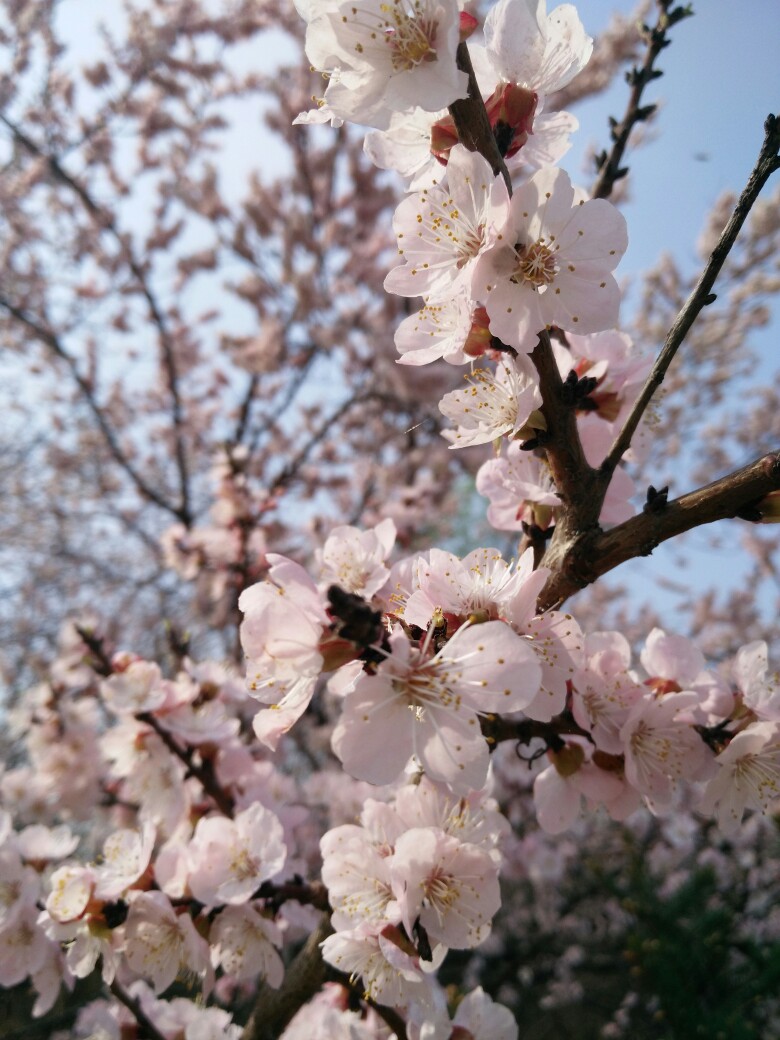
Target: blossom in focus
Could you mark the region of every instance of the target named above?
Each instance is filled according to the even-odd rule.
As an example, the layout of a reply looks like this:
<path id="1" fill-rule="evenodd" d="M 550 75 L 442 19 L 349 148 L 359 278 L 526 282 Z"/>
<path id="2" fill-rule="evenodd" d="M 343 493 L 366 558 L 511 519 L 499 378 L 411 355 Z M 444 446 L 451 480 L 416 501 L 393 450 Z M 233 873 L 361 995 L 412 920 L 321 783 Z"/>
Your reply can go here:
<path id="1" fill-rule="evenodd" d="M 509 201 L 508 191 L 502 177 L 496 177 L 486 160 L 480 155 L 459 145 L 452 149 L 447 169 L 447 186 L 438 186 L 410 195 L 399 204 L 392 223 L 398 240 L 398 251 L 404 262 L 388 273 L 384 283 L 386 291 L 405 296 L 422 296 L 433 299 L 462 292 L 471 294 L 471 282 L 477 257 L 492 244 L 499 227 L 506 219 Z"/>
<path id="2" fill-rule="evenodd" d="M 330 77 L 324 97 L 328 115 L 381 129 L 387 129 L 394 112 L 405 111 L 417 105 L 432 111 L 438 111 L 467 94 L 467 76 L 456 68 L 455 53 L 459 41 L 460 21 L 457 0 L 364 0 L 358 8 L 350 2 L 339 3 L 335 0 L 312 0 L 297 6 L 307 21 L 305 51 L 313 66 Z"/>
<path id="3" fill-rule="evenodd" d="M 503 437 L 526 439 L 532 436 L 535 428 L 543 427 L 544 421 L 539 412 L 542 400 L 535 369 L 527 357 L 519 356 L 515 359 L 507 358 L 498 367 L 495 374 L 488 368 L 477 368 L 466 376 L 467 388 L 455 390 L 445 395 L 439 404 L 439 410 L 457 426 L 456 431 L 445 431 L 443 436 L 452 441 L 450 448 L 459 448 L 489 443 Z"/>
<path id="4" fill-rule="evenodd" d="M 497 864 L 487 851 L 478 846 L 463 842 L 434 828 L 411 828 L 397 840 L 391 866 L 393 889 L 399 904 L 407 934 L 414 935 L 414 924 L 418 919 L 431 941 L 452 948 L 469 948 L 479 945 L 490 932 L 492 918 L 501 905 Z"/>
<path id="5" fill-rule="evenodd" d="M 780 727 L 773 722 L 760 722 L 749 726 L 732 738 L 727 748 L 716 759 L 718 773 L 707 785 L 699 807 L 705 813 L 715 813 L 719 825 L 726 834 L 733 834 L 739 827 L 746 809 L 753 808 L 764 813 L 770 812 L 780 796 Z"/>
<path id="6" fill-rule="evenodd" d="M 533 699 L 539 687 L 541 671 L 531 647 L 506 624 L 498 621 L 462 627 L 435 655 L 427 638 L 422 647 L 414 646 L 399 628 L 390 636 L 391 654 L 381 663 L 375 675 L 363 674 L 345 699 L 344 710 L 332 736 L 333 749 L 351 775 L 375 784 L 389 783 L 400 775 L 413 754 L 428 775 L 447 784 L 452 790 L 461 793 L 481 788 L 486 780 L 489 762 L 488 749 L 479 727 L 478 713 L 519 711 Z"/>
<path id="7" fill-rule="evenodd" d="M 616 326 L 621 293 L 612 273 L 627 247 L 626 223 L 621 213 L 604 199 L 575 202 L 575 193 L 568 175 L 560 169 L 544 168 L 517 189 L 511 200 L 508 219 L 493 240 L 493 245 L 478 258 L 472 284 L 474 294 L 485 303 L 491 322 L 491 331 L 505 343 L 525 352 L 533 349 L 539 332 L 554 325 L 568 331 L 591 333 Z"/>

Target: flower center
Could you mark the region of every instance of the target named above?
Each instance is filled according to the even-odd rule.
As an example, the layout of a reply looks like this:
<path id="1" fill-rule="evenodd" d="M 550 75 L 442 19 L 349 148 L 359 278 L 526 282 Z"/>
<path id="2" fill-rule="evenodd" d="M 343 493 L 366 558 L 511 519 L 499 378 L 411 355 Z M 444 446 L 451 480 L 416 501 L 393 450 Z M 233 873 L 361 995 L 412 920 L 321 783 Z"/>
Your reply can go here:
<path id="1" fill-rule="evenodd" d="M 510 280 L 516 284 L 527 284 L 538 290 L 549 285 L 553 282 L 558 270 L 558 265 L 554 252 L 545 244 L 541 240 L 526 246 L 519 243 L 514 247 L 517 258 L 517 266 Z"/>
<path id="2" fill-rule="evenodd" d="M 381 4 L 380 9 L 385 18 L 383 28 L 385 41 L 391 46 L 392 55 L 391 60 L 394 71 L 408 71 L 425 61 L 436 61 L 435 41 L 436 23 L 424 10 L 425 5 L 421 0 L 408 4 L 403 0 L 393 0 L 390 2 Z"/>

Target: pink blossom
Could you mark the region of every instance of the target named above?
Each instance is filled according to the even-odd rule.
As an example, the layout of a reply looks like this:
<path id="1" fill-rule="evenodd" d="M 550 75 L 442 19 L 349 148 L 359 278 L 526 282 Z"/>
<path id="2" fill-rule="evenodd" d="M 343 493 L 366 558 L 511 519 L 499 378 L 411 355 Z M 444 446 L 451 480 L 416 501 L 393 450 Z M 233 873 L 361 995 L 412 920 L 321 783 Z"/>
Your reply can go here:
<path id="1" fill-rule="evenodd" d="M 549 470 L 544 462 L 528 452 L 524 452 L 518 442 L 511 442 L 501 457 L 485 461 L 477 473 L 476 487 L 479 493 L 491 499 L 486 518 L 496 530 L 520 531 L 524 524 L 534 525 L 545 531 L 553 521 L 554 511 L 562 502 L 556 493 Z"/>
<path id="2" fill-rule="evenodd" d="M 371 599 L 384 585 L 389 575 L 385 562 L 395 544 L 396 526 L 390 518 L 378 523 L 373 529 L 366 531 L 350 526 L 337 527 L 331 531 L 320 554 L 321 572 L 321 583 L 326 587 L 334 583 L 345 591 Z"/>
<path id="3" fill-rule="evenodd" d="M 333 0 L 314 0 L 306 6 L 306 53 L 314 67 L 331 75 L 324 99 L 330 111 L 338 117 L 382 129 L 387 127 L 394 112 L 407 110 L 417 104 L 436 112 L 467 93 L 467 78 L 455 65 L 455 52 L 459 38 L 459 14 L 456 0 L 393 0 L 389 4 L 376 0 L 365 0 L 359 8 Z"/>
<path id="4" fill-rule="evenodd" d="M 773 811 L 780 794 L 780 727 L 773 722 L 759 722 L 751 725 L 734 736 L 727 747 L 715 760 L 719 768 L 716 775 L 707 785 L 699 806 L 704 813 L 715 813 L 720 828 L 728 834 L 734 834 L 740 825 L 746 809 L 753 808 L 765 814 Z"/>
<path id="5" fill-rule="evenodd" d="M 458 791 L 482 788 L 487 775 L 488 752 L 478 724 L 478 712 L 521 710 L 536 695 L 541 671 L 528 644 L 501 622 L 488 622 L 483 625 L 464 626 L 434 655 L 428 644 L 418 649 L 397 629 L 390 637 L 392 653 L 379 667 L 376 675 L 361 677 L 345 700 L 344 711 L 333 735 L 333 748 L 350 774 L 373 783 L 388 783 L 400 775 L 411 755 L 415 755 L 427 773 Z"/>
<path id="6" fill-rule="evenodd" d="M 446 394 L 439 404 L 439 410 L 458 427 L 455 431 L 445 431 L 444 436 L 451 441 L 450 448 L 459 448 L 489 443 L 503 437 L 527 439 L 533 435 L 535 428 L 543 427 L 544 421 L 538 411 L 542 402 L 536 371 L 528 358 L 520 356 L 516 359 L 507 358 L 497 368 L 495 374 L 489 368 L 477 368 L 464 377 L 468 385 L 466 389 L 459 389 Z"/>
<path id="7" fill-rule="evenodd" d="M 492 918 L 501 905 L 497 864 L 488 852 L 478 846 L 463 842 L 435 828 L 413 828 L 401 836 L 397 842 L 391 865 L 392 885 L 408 936 L 414 935 L 414 924 L 418 919 L 432 942 L 440 943 L 449 948 L 469 948 L 479 945 L 490 932 Z"/>
<path id="8" fill-rule="evenodd" d="M 484 302 L 491 320 L 491 331 L 504 342 L 524 352 L 533 349 L 539 332 L 554 325 L 566 330 L 587 333 L 616 326 L 621 294 L 612 273 L 628 245 L 625 219 L 613 205 L 601 199 L 575 204 L 574 190 L 565 171 L 548 167 L 537 173 L 513 195 L 506 224 L 501 228 L 492 248 L 480 255 L 473 277 L 473 293 Z"/>
<path id="9" fill-rule="evenodd" d="M 326 938 L 322 944 L 323 960 L 348 975 L 362 978 L 364 994 L 379 1003 L 394 1006 L 404 1006 L 413 1000 L 426 1000 L 427 986 L 416 952 L 393 925 L 387 925 L 380 931 L 370 925 L 364 924 L 350 931 L 340 931 Z"/>
<path id="10" fill-rule="evenodd" d="M 546 0 L 500 0 L 489 11 L 484 23 L 485 47 L 489 60 L 502 79 L 537 91 L 542 95 L 551 94 L 567 85 L 587 64 L 592 53 L 593 41 L 585 32 L 574 5 L 564 4 L 556 8 L 548 15 Z"/>
<path id="11" fill-rule="evenodd" d="M 189 847 L 191 863 L 189 887 L 196 899 L 208 906 L 245 903 L 264 880 L 268 880 L 283 868 L 286 855 L 281 824 L 275 814 L 260 804 L 255 803 L 236 815 L 233 820 L 220 816 L 212 816 L 199 820 Z"/>
<path id="12" fill-rule="evenodd" d="M 125 957 L 132 970 L 150 981 L 156 993 L 165 991 L 180 974 L 207 977 L 209 970 L 208 944 L 199 936 L 188 913 L 176 914 L 167 897 L 161 891 L 141 892 L 132 900 L 125 928 L 126 942 Z"/>
<path id="13" fill-rule="evenodd" d="M 758 718 L 772 722 L 780 722 L 780 678 L 777 672 L 768 673 L 768 651 L 765 641 L 755 641 L 740 648 L 736 656 L 732 670 L 735 681 L 743 697 L 744 704 L 753 711 Z"/>
<path id="14" fill-rule="evenodd" d="M 711 761 L 712 755 L 702 739 L 689 723 L 681 718 L 681 713 L 697 704 L 698 698 L 695 693 L 672 693 L 660 698 L 645 697 L 634 704 L 620 732 L 620 737 L 624 744 L 626 777 L 631 785 L 656 806 L 663 807 L 670 803 L 675 783 L 682 778 L 695 778 Z"/>
<path id="15" fill-rule="evenodd" d="M 389 272 L 385 282 L 386 290 L 403 296 L 450 297 L 461 291 L 469 296 L 476 260 L 493 242 L 507 215 L 509 198 L 504 179 L 495 176 L 487 161 L 480 155 L 459 145 L 452 149 L 447 169 L 447 188 L 437 186 L 409 196 L 397 208 L 393 222 L 403 263 Z"/>
<path id="16" fill-rule="evenodd" d="M 250 904 L 239 906 L 228 906 L 221 911 L 212 924 L 209 935 L 212 963 L 239 981 L 252 980 L 261 977 L 273 988 L 280 987 L 284 974 L 284 967 L 276 947 L 282 946 L 282 937 L 278 926 L 263 916 Z"/>

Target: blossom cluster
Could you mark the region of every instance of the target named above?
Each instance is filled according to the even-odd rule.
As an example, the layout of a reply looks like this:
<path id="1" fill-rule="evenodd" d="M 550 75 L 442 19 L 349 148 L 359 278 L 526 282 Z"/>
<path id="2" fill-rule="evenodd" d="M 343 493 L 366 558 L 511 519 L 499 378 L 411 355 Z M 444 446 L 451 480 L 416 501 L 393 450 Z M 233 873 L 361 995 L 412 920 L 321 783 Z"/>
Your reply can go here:
<path id="1" fill-rule="evenodd" d="M 659 816 L 673 808 L 684 787 L 697 810 L 731 835 L 749 812 L 770 814 L 780 796 L 780 679 L 769 671 L 767 646 L 755 640 L 714 670 L 691 641 L 655 627 L 635 660 L 627 638 L 613 630 L 585 633 L 571 613 L 536 607 L 550 573 L 530 547 L 510 561 L 490 545 L 460 556 L 441 548 L 402 555 L 389 517 L 368 528 L 335 526 L 308 569 L 270 548 L 259 518 L 268 505 L 247 493 L 239 455 L 227 454 L 218 467 L 219 501 L 208 526 L 167 532 L 167 559 L 186 577 L 208 578 L 210 598 L 238 599 L 247 680 L 220 664 L 179 657 L 169 669 L 125 651 L 111 653 L 94 622 L 70 629 L 53 673 L 9 717 L 27 757 L 0 776 L 0 985 L 31 981 L 38 1015 L 50 1010 L 61 988 L 98 971 L 123 1004 L 93 1001 L 80 1014 L 77 1035 L 125 1037 L 133 1004 L 170 1040 L 201 1040 L 241 1034 L 225 1007 L 260 981 L 282 987 L 292 948 L 329 918 L 320 954 L 340 976 L 292 1018 L 283 1037 L 388 1038 L 381 1008 L 402 1010 L 410 1040 L 518 1040 L 510 1013 L 477 987 L 452 1008 L 436 974 L 450 950 L 474 950 L 489 941 L 514 836 L 500 804 L 501 743 L 529 749 L 535 817 L 548 836 L 569 830 L 586 809 L 623 821 L 641 808 Z M 544 0 L 499 0 L 483 22 L 484 46 L 472 45 L 477 80 L 509 179 L 462 144 L 448 106 L 467 95 L 469 79 L 456 60 L 457 44 L 478 26 L 453 0 L 370 0 L 359 7 L 336 0 L 299 0 L 310 61 L 328 78 L 324 97 L 304 122 L 352 120 L 370 128 L 365 151 L 376 163 L 406 175 L 409 191 L 393 220 L 401 260 L 385 279 L 388 291 L 424 302 L 396 331 L 401 364 L 469 366 L 464 387 L 447 392 L 439 404 L 453 449 L 495 444 L 497 455 L 478 470 L 477 487 L 490 501 L 488 520 L 500 531 L 548 531 L 563 503 L 540 454 L 548 424 L 533 352 L 544 344 L 558 368 L 588 461 L 597 467 L 621 428 L 648 370 L 618 326 L 620 292 L 613 273 L 627 246 L 625 221 L 609 202 L 587 198 L 557 166 L 576 122 L 565 113 L 545 114 L 545 97 L 567 85 L 588 60 L 593 45 L 570 4 L 547 14 Z M 632 514 L 633 483 L 618 469 L 601 508 L 601 523 L 619 523 Z M 164 997 L 177 982 L 196 986 L 208 1005 Z M 80 840 L 77 822 L 92 821 L 92 843 Z M 355 1012 L 356 995 L 374 1009 Z"/>
<path id="2" fill-rule="evenodd" d="M 537 372 L 529 357 L 542 333 L 549 333 L 563 379 L 573 381 L 579 433 L 588 462 L 597 467 L 606 454 L 650 366 L 632 355 L 631 339 L 616 330 L 621 295 L 613 273 L 628 244 L 624 217 L 604 199 L 588 199 L 556 165 L 568 149 L 568 134 L 578 124 L 566 112 L 545 115 L 545 98 L 570 83 L 589 61 L 593 46 L 573 5 L 561 5 L 548 14 L 545 0 L 501 0 L 490 9 L 482 27 L 485 44 L 469 43 L 474 70 L 498 148 L 513 179 L 512 185 L 482 157 L 459 142 L 457 127 L 446 107 L 466 95 L 464 75 L 456 66 L 457 5 L 397 2 L 362 8 L 317 1 L 298 7 L 307 22 L 307 55 L 328 78 L 328 87 L 314 112 L 301 115 L 301 121 L 348 120 L 371 127 L 364 148 L 372 162 L 403 174 L 410 192 L 398 207 L 394 219 L 400 264 L 388 273 L 384 288 L 402 296 L 424 298 L 421 308 L 401 322 L 395 337 L 401 364 L 422 365 L 438 361 L 470 366 L 465 388 L 446 393 L 438 407 L 454 426 L 443 433 L 457 449 L 493 442 L 498 456 L 479 471 L 478 489 L 490 499 L 489 521 L 500 530 L 551 529 L 560 503 L 542 456 L 532 451 L 546 432 Z M 601 523 L 617 523 L 632 515 L 633 482 L 618 466 L 601 513 Z M 460 39 L 476 32 L 476 19 L 460 14 Z"/>

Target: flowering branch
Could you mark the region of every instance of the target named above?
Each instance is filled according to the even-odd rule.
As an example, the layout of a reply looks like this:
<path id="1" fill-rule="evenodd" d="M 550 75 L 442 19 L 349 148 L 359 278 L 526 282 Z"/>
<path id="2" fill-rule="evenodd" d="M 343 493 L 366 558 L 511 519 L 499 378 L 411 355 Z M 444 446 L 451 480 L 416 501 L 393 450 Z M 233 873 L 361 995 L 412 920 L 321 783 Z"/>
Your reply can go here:
<path id="1" fill-rule="evenodd" d="M 729 220 L 696 285 L 682 308 L 668 333 L 662 349 L 629 415 L 602 465 L 601 470 L 608 482 L 615 468 L 629 447 L 634 433 L 651 399 L 661 383 L 676 353 L 701 310 L 716 299 L 711 289 L 751 209 L 769 178 L 780 166 L 780 117 L 770 114 L 764 123 L 765 137 L 755 166 Z"/>
<path id="2" fill-rule="evenodd" d="M 456 51 L 457 68 L 469 75 L 468 98 L 455 100 L 448 108 L 455 124 L 459 139 L 469 150 L 479 152 L 488 162 L 496 175 L 501 174 L 511 195 L 512 189 L 511 179 L 495 139 L 476 78 L 466 42 L 461 42 Z"/>
<path id="3" fill-rule="evenodd" d="M 195 777 L 225 815 L 232 818 L 234 811 L 233 799 L 219 784 L 215 777 L 211 765 L 207 760 L 198 765 L 193 759 L 192 749 L 182 749 L 168 731 L 160 724 L 158 719 L 150 712 L 143 712 L 136 715 L 137 719 L 152 728 L 172 754 L 180 759 L 186 766 L 189 774 Z"/>
<path id="4" fill-rule="evenodd" d="M 596 160 L 599 175 L 591 194 L 591 198 L 609 198 L 616 181 L 627 175 L 628 169 L 620 165 L 632 130 L 635 125 L 650 118 L 656 109 L 656 104 L 642 106 L 640 103 L 644 89 L 650 82 L 663 74 L 661 70 L 654 68 L 654 64 L 660 53 L 671 41 L 667 35 L 669 29 L 678 22 L 694 13 L 689 5 L 671 9 L 671 0 L 658 0 L 659 13 L 657 22 L 653 29 L 643 24 L 642 32 L 647 42 L 647 50 L 644 63 L 641 68 L 635 67 L 626 73 L 626 78 L 632 89 L 623 121 L 610 120 L 613 145 L 610 152 L 602 151 Z"/>

